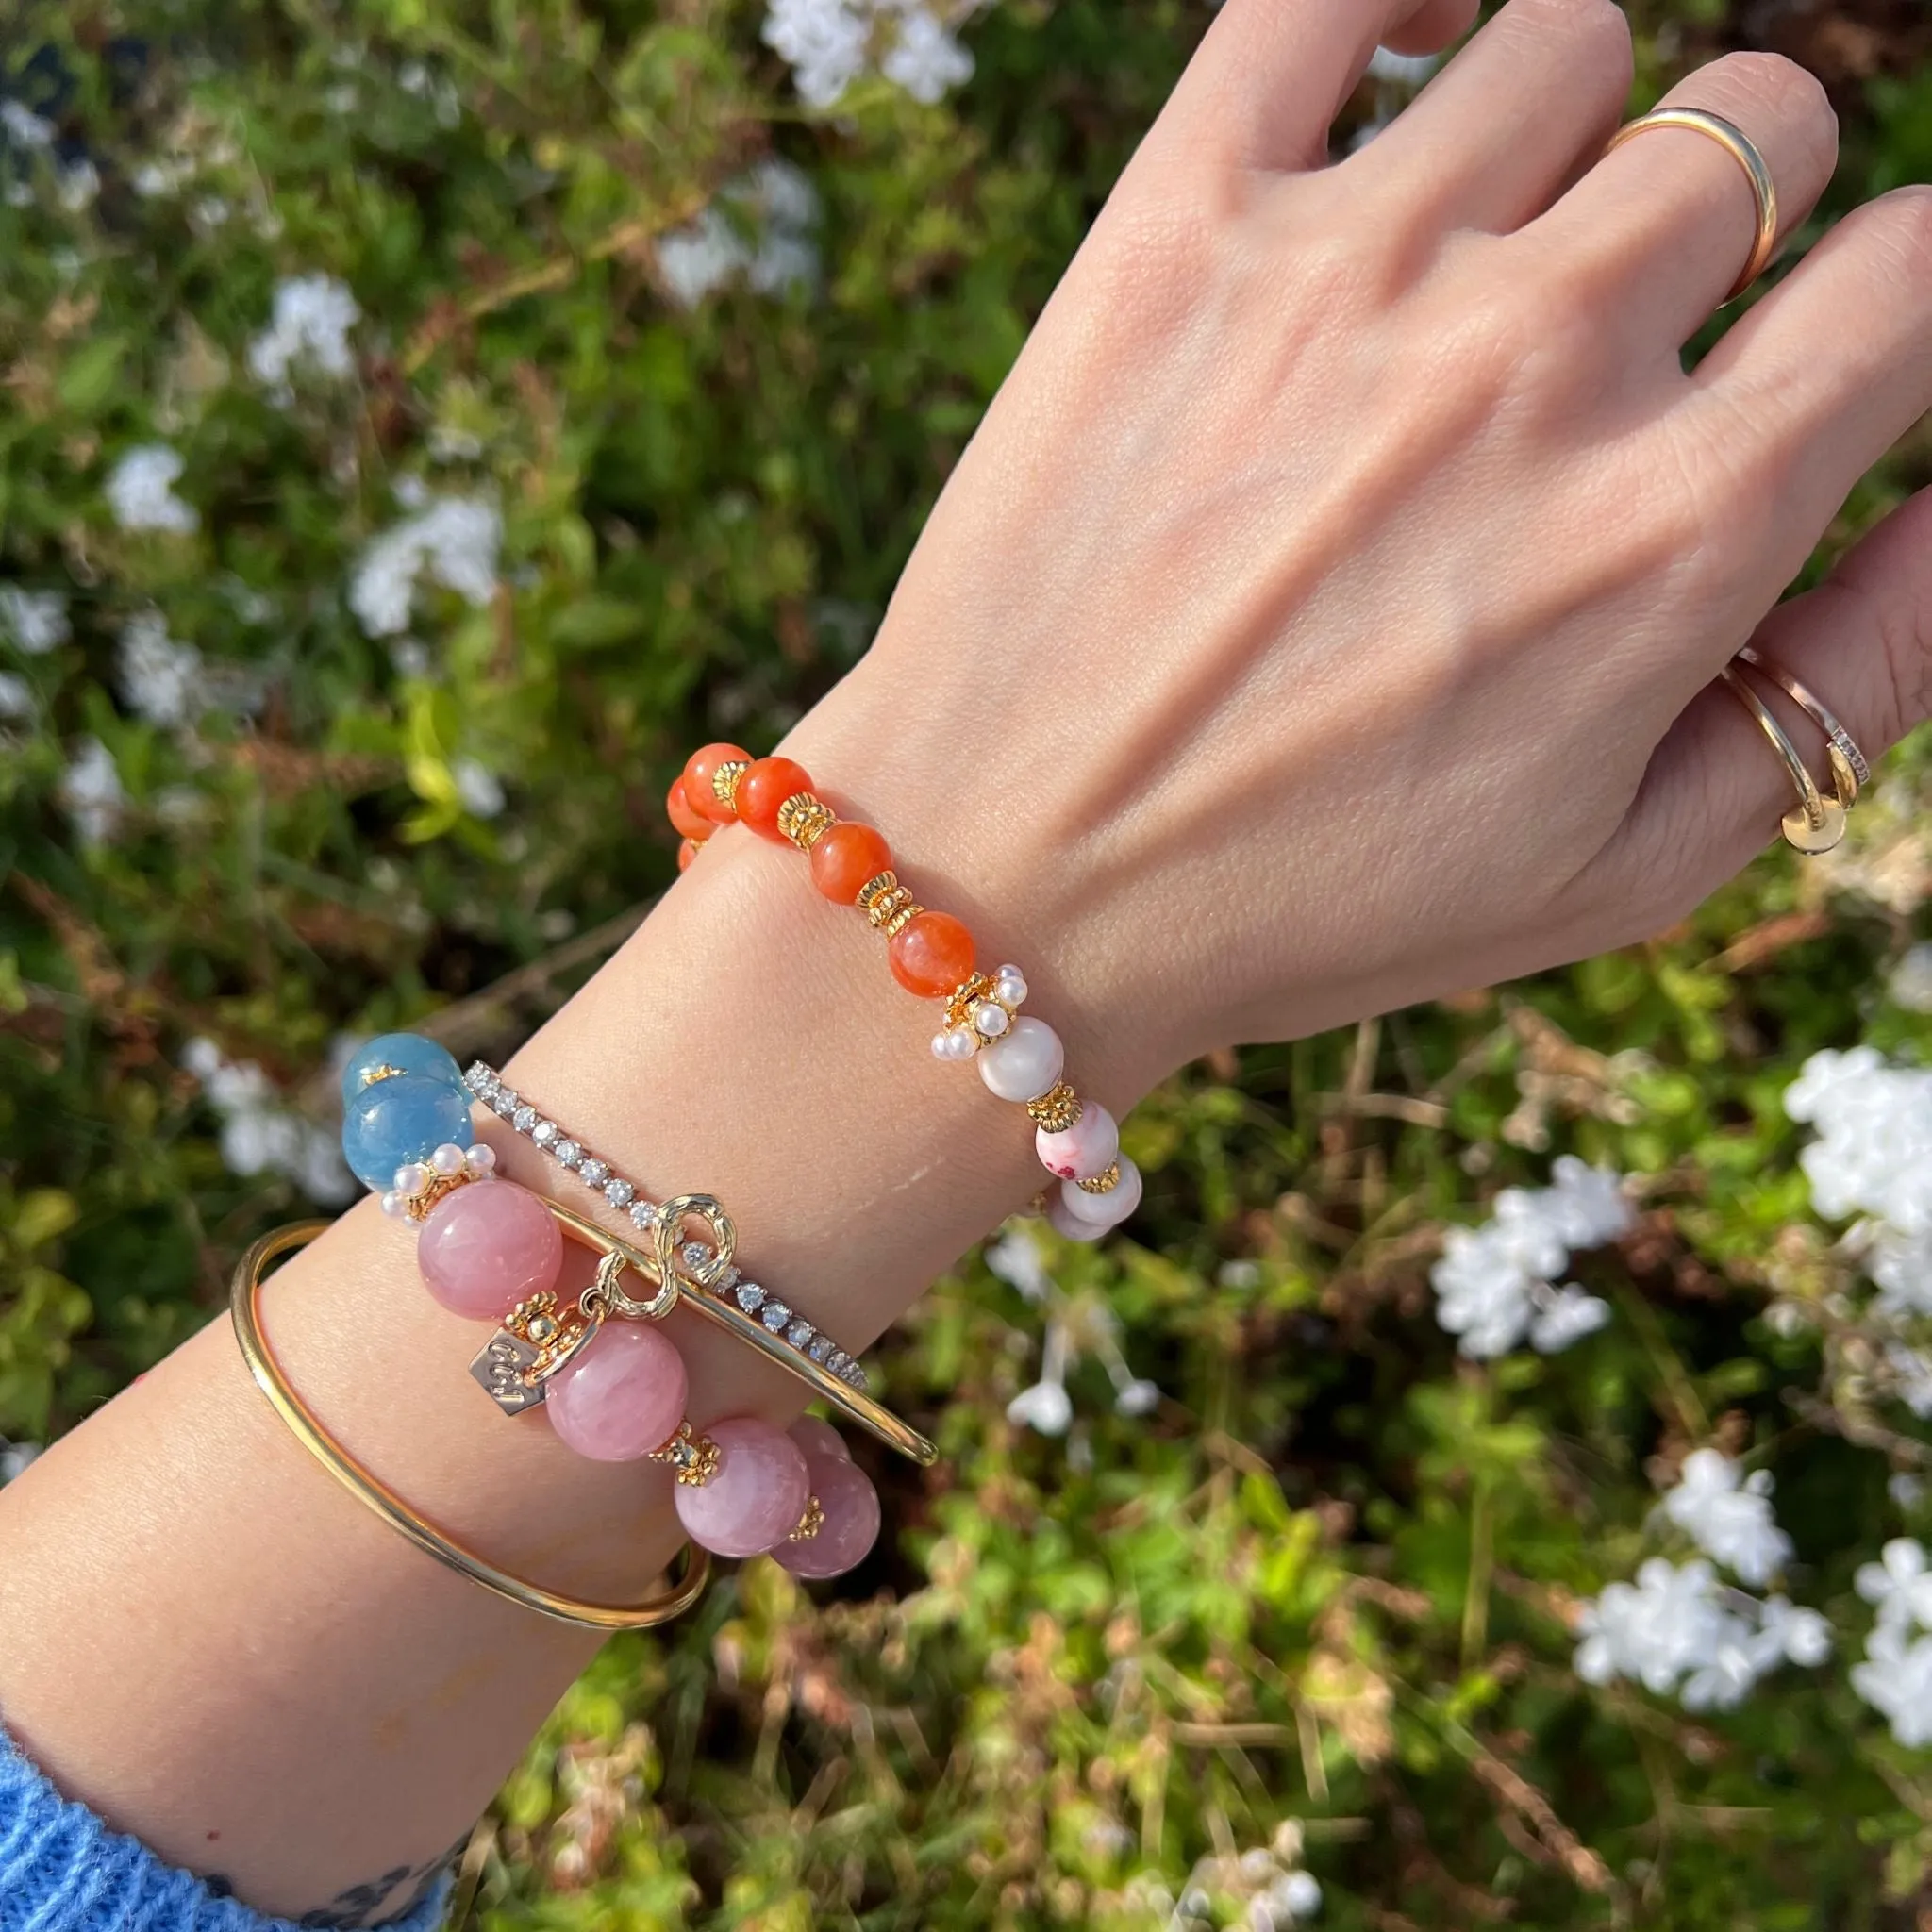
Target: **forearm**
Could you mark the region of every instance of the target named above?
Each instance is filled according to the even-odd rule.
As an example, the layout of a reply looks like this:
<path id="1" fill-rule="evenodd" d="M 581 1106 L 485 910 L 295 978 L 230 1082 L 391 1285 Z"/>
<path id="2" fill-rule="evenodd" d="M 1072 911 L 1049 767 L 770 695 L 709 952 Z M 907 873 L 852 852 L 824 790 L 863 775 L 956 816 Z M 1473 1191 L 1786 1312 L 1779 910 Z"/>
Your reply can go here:
<path id="1" fill-rule="evenodd" d="M 428 1560 L 338 1489 L 286 1433 L 252 1385 L 223 1319 L 58 1444 L 0 1499 L 0 1714 L 60 1786 L 192 1870 L 223 1873 L 249 1903 L 299 1915 L 402 1867 L 420 1868 L 469 1826 L 596 1640 L 510 1607 Z M 1027 1132 L 975 1079 L 926 1053 L 930 1013 L 891 984 L 875 934 L 811 891 L 796 857 L 735 832 L 718 843 L 601 974 L 513 1059 L 510 1079 L 656 1191 L 709 1191 L 732 1208 L 746 1268 L 857 1353 L 961 1252 L 1039 1185 Z M 537 1417 L 499 1417 L 465 1373 L 482 1331 L 441 1310 L 420 1288 L 409 1236 L 366 1202 L 275 1276 L 262 1304 L 290 1377 L 344 1442 L 424 1512 L 502 1567 L 591 1597 L 640 1596 L 681 1540 L 661 1468 L 583 1461 Z M 683 1317 L 691 1418 L 795 1412 L 807 1391 L 730 1338 Z M 556 1193 L 559 1177 L 525 1141 L 479 1113 L 478 1127 L 514 1178 Z M 829 792 L 849 755 L 836 708 L 818 733 Z M 1091 1067 L 1082 1083 L 1113 1104 L 1127 1071 Z M 982 939 L 1031 953 L 1017 924 Z"/>

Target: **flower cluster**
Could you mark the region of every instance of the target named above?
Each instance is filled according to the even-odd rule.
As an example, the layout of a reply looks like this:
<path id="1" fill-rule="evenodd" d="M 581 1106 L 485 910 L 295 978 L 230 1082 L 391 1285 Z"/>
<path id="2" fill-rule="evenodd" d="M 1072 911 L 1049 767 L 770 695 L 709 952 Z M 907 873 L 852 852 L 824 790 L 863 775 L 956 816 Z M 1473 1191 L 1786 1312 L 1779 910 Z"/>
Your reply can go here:
<path id="1" fill-rule="evenodd" d="M 820 217 L 820 201 L 808 176 L 791 164 L 774 157 L 726 185 L 694 221 L 661 237 L 657 245 L 658 269 L 668 293 L 681 308 L 693 308 L 718 289 L 739 280 L 759 294 L 776 294 L 792 286 L 811 290 L 821 277 L 815 234 Z"/>
<path id="2" fill-rule="evenodd" d="M 800 97 L 814 108 L 830 108 L 871 68 L 921 102 L 931 105 L 972 77 L 973 58 L 955 37 L 958 26 L 976 9 L 979 0 L 937 10 L 916 0 L 771 0 L 761 37 L 791 68 Z"/>
<path id="3" fill-rule="evenodd" d="M 299 367 L 307 367 L 326 377 L 342 380 L 354 373 L 355 360 L 347 337 L 361 312 L 347 285 L 324 274 L 285 278 L 275 289 L 271 324 L 250 344 L 247 359 L 251 374 L 281 402 L 291 398 L 291 375 Z"/>
<path id="4" fill-rule="evenodd" d="M 1687 1457 L 1678 1481 L 1662 1498 L 1661 1515 L 1693 1540 L 1704 1557 L 1679 1565 L 1660 1557 L 1642 1563 L 1634 1584 L 1614 1582 L 1580 1610 L 1574 1668 L 1581 1678 L 1595 1685 L 1626 1677 L 1659 1694 L 1677 1694 L 1688 1709 L 1735 1709 L 1758 1681 L 1786 1662 L 1808 1668 L 1822 1664 L 1831 1648 L 1831 1627 L 1820 1612 L 1794 1606 L 1780 1593 L 1760 1599 L 1719 1579 L 1715 1565 L 1722 1565 L 1745 1582 L 1761 1588 L 1790 1560 L 1792 1542 L 1774 1521 L 1769 1473 L 1744 1474 L 1739 1462 L 1708 1447 Z"/>
<path id="5" fill-rule="evenodd" d="M 1157 1882 L 1141 1882 L 1129 1889 L 1136 1904 L 1159 1916 L 1166 1932 L 1200 1932 L 1212 1925 L 1237 1924 L 1246 1932 L 1285 1932 L 1318 1916 L 1323 1903 L 1322 1886 L 1303 1866 L 1303 1835 L 1299 1823 L 1289 1819 L 1276 1828 L 1269 1845 L 1210 1856 L 1195 1863 L 1177 1896 Z M 1224 1916 L 1230 1907 L 1241 1907 L 1238 1919 Z"/>
<path id="6" fill-rule="evenodd" d="M 1878 1562 L 1861 1565 L 1853 1580 L 1859 1595 L 1875 1606 L 1877 1614 L 1862 1661 L 1853 1666 L 1849 1676 L 1856 1692 L 1886 1717 L 1897 1742 L 1913 1749 L 1932 1743 L 1932 1583 L 1926 1550 L 1916 1539 L 1897 1538 L 1884 1544 Z"/>
<path id="7" fill-rule="evenodd" d="M 1601 1246 L 1628 1231 L 1634 1218 L 1618 1175 L 1566 1156 L 1555 1162 L 1552 1186 L 1542 1190 L 1507 1189 L 1495 1198 L 1492 1219 L 1480 1228 L 1449 1230 L 1441 1257 L 1431 1271 L 1440 1326 L 1459 1338 L 1460 1353 L 1474 1358 L 1491 1358 L 1515 1348 L 1526 1336 L 1532 1347 L 1547 1355 L 1562 1351 L 1608 1321 L 1608 1306 L 1574 1284 L 1555 1286 L 1573 1251 Z"/>
<path id="8" fill-rule="evenodd" d="M 106 495 L 118 526 L 131 532 L 154 531 L 174 534 L 192 534 L 200 526 L 199 511 L 175 492 L 174 487 L 186 466 L 181 456 L 167 444 L 141 445 L 125 453 L 106 482 Z"/>
<path id="9" fill-rule="evenodd" d="M 229 1061 L 213 1041 L 200 1037 L 189 1042 L 181 1058 L 184 1068 L 201 1082 L 206 1098 L 224 1118 L 219 1141 L 224 1159 L 230 1172 L 245 1177 L 268 1172 L 285 1175 L 319 1205 L 334 1206 L 348 1202 L 358 1190 L 343 1160 L 337 1133 L 284 1106 L 258 1063 Z"/>
<path id="10" fill-rule="evenodd" d="M 1818 1136 L 1799 1155 L 1818 1212 L 1830 1220 L 1864 1217 L 1857 1231 L 1872 1278 L 1878 1288 L 1877 1307 L 1888 1315 L 1932 1314 L 1932 1071 L 1890 1066 L 1875 1048 L 1861 1045 L 1845 1052 L 1824 1051 L 1809 1057 L 1784 1096 L 1789 1117 L 1815 1127 Z"/>
<path id="11" fill-rule="evenodd" d="M 349 606 L 370 637 L 392 636 L 408 629 L 417 580 L 424 575 L 479 608 L 489 604 L 496 590 L 503 525 L 500 513 L 491 503 L 446 495 L 427 502 L 368 544 L 355 569 L 348 591 Z"/>
<path id="12" fill-rule="evenodd" d="M 33 591 L 15 585 L 0 585 L 0 635 L 23 657 L 45 656 L 70 641 L 71 631 L 65 594 L 58 590 Z"/>

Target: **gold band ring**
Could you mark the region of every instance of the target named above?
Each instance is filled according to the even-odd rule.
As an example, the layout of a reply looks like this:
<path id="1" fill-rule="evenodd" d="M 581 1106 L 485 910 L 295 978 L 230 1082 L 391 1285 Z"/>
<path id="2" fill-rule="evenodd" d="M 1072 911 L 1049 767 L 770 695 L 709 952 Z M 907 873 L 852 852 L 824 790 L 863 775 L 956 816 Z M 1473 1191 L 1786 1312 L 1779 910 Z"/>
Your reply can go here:
<path id="1" fill-rule="evenodd" d="M 1863 786 L 1871 783 L 1871 768 L 1865 755 L 1835 714 L 1789 670 L 1746 644 L 1736 656 L 1776 683 L 1815 723 L 1827 740 L 1827 756 L 1833 769 L 1838 796 L 1848 811 L 1856 802 Z"/>
<path id="2" fill-rule="evenodd" d="M 485 1589 L 523 1607 L 575 1625 L 608 1631 L 652 1627 L 678 1616 L 694 1603 L 709 1580 L 709 1557 L 690 1542 L 682 1550 L 682 1577 L 670 1582 L 660 1595 L 635 1605 L 609 1606 L 570 1598 L 501 1571 L 447 1538 L 340 1444 L 285 1377 L 261 1327 L 258 1300 L 270 1261 L 314 1240 L 329 1224 L 312 1221 L 286 1226 L 258 1240 L 238 1264 L 231 1285 L 231 1310 L 237 1340 L 255 1381 L 298 1441 L 358 1500 L 429 1556 Z"/>
<path id="3" fill-rule="evenodd" d="M 1843 839 L 1847 809 L 1837 798 L 1824 799 L 1793 744 L 1767 706 L 1733 665 L 1726 665 L 1720 675 L 1754 718 L 1784 763 L 1797 791 L 1800 802 L 1782 816 L 1782 831 L 1788 844 L 1810 857 L 1831 850 Z"/>
<path id="4" fill-rule="evenodd" d="M 1641 133 L 1665 128 L 1698 132 L 1724 147 L 1740 166 L 1750 183 L 1757 204 L 1757 236 L 1750 257 L 1735 287 L 1724 299 L 1726 304 L 1739 298 L 1761 274 L 1774 253 L 1779 234 L 1779 204 L 1775 181 L 1760 150 L 1741 129 L 1723 116 L 1700 108 L 1666 107 L 1642 116 L 1619 128 L 1605 149 L 1606 157 Z"/>

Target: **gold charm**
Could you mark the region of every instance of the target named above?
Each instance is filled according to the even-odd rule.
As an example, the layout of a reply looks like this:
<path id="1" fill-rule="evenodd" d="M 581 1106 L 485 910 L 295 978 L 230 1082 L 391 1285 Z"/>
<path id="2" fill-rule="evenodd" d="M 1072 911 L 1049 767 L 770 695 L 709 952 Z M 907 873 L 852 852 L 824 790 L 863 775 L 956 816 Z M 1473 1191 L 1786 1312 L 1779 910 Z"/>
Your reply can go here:
<path id="1" fill-rule="evenodd" d="M 824 1513 L 819 1498 L 814 1494 L 809 1495 L 799 1524 L 787 1537 L 787 1541 L 799 1542 L 814 1540 L 824 1526 Z"/>
<path id="2" fill-rule="evenodd" d="M 605 1317 L 606 1304 L 594 1287 L 562 1313 L 556 1292 L 546 1290 L 518 1304 L 471 1363 L 470 1372 L 506 1414 L 517 1414 L 545 1401 L 547 1380 L 577 1355 L 597 1333 Z"/>
<path id="3" fill-rule="evenodd" d="M 655 1230 L 656 1257 L 664 1286 L 675 1289 L 675 1280 L 684 1279 L 702 1289 L 714 1289 L 727 1274 L 736 1249 L 735 1223 L 718 1198 L 697 1192 L 675 1196 L 660 1204 Z M 707 1222 L 711 1231 L 714 1253 L 709 1259 L 695 1263 L 686 1262 L 681 1253 L 683 1224 L 691 1217 Z"/>

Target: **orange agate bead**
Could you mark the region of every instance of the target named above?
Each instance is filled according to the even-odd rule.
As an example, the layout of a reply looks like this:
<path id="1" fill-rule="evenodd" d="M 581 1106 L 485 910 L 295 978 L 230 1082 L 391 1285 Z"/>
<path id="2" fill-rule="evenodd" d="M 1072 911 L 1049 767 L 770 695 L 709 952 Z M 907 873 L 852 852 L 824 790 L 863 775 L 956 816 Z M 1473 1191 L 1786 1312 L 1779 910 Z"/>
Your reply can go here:
<path id="1" fill-rule="evenodd" d="M 680 874 L 687 869 L 697 856 L 700 849 L 700 841 L 688 837 L 681 841 L 678 852 L 677 863 Z"/>
<path id="2" fill-rule="evenodd" d="M 873 827 L 859 824 L 840 823 L 827 829 L 811 847 L 809 857 L 813 884 L 826 898 L 842 905 L 855 905 L 862 888 L 892 865 L 887 840 Z"/>
<path id="3" fill-rule="evenodd" d="M 910 992 L 927 997 L 945 997 L 974 972 L 974 945 L 971 933 L 958 918 L 944 912 L 925 910 L 909 921 L 889 942 L 889 964 L 897 981 Z"/>
<path id="4" fill-rule="evenodd" d="M 750 763 L 750 755 L 738 745 L 715 741 L 699 749 L 688 761 L 681 777 L 687 804 L 699 816 L 715 824 L 729 824 L 736 815 L 732 808 L 717 797 L 713 781 L 719 767 L 728 762 Z"/>
<path id="5" fill-rule="evenodd" d="M 794 760 L 782 757 L 769 757 L 754 761 L 739 779 L 736 795 L 737 818 L 763 837 L 778 843 L 788 842 L 776 821 L 780 808 L 788 799 L 813 790 L 808 774 Z"/>
<path id="6" fill-rule="evenodd" d="M 691 806 L 682 777 L 673 782 L 667 795 L 666 806 L 668 816 L 675 829 L 686 839 L 701 842 L 709 837 L 715 829 L 713 823 L 698 814 Z"/>

